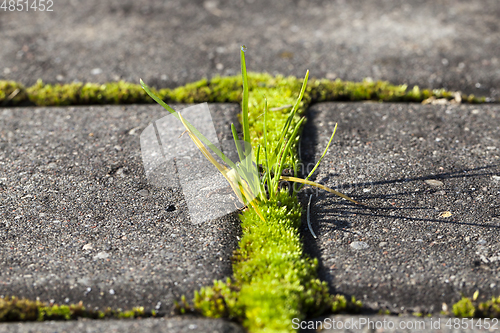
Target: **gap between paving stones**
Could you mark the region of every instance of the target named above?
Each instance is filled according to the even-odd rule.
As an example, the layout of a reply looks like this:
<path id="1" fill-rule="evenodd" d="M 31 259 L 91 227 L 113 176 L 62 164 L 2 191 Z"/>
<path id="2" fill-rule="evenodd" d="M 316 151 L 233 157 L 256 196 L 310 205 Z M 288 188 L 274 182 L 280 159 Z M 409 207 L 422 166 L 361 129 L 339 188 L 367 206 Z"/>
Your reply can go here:
<path id="1" fill-rule="evenodd" d="M 45 84 L 41 81 L 30 87 L 26 88 L 20 83 L 13 81 L 0 81 L 0 106 L 32 105 L 45 106 L 112 104 L 152 103 L 151 99 L 142 89 L 140 85 L 122 81 L 103 84 L 87 83 L 57 84 Z M 494 100 L 448 91 L 441 89 L 420 89 L 417 85 L 410 89 L 405 85 L 393 85 L 385 81 L 373 81 L 368 79 L 361 82 L 342 81 L 338 79 L 334 81 L 324 79 L 320 80 L 312 80 L 308 86 L 308 94 L 310 98 L 310 102 L 375 100 L 389 102 L 421 102 L 425 100 L 429 103 L 447 103 L 447 101 L 476 103 L 480 103 Z M 236 75 L 226 77 L 215 77 L 210 80 L 204 79 L 173 89 L 161 89 L 155 93 L 166 102 L 179 103 L 216 102 L 241 102 L 241 78 Z M 269 74 L 249 73 L 249 78 L 261 87 L 273 88 L 276 82 L 283 81 L 284 77 L 280 76 L 273 77 Z M 286 78 L 289 82 L 300 80 L 291 76 Z"/>
<path id="2" fill-rule="evenodd" d="M 253 70 L 302 76 L 308 68 L 313 76 L 358 81 L 368 76 L 400 84 L 405 83 L 434 88 L 444 87 L 484 96 L 499 97 L 500 32 L 498 20 L 500 6 L 497 0 L 441 1 L 424 0 L 402 4 L 396 1 L 372 0 L 364 2 L 342 1 L 311 1 L 265 0 L 201 1 L 189 2 L 178 0 L 151 2 L 146 0 L 130 1 L 110 1 L 88 0 L 84 2 L 55 2 L 54 12 L 0 12 L 2 47 L 0 51 L 0 79 L 15 80 L 31 86 L 40 78 L 50 83 L 79 81 L 103 83 L 120 79 L 137 83 L 139 76 L 151 85 L 162 87 L 174 87 L 206 77 L 237 74 L 240 68 L 236 53 L 244 40 L 252 53 L 247 66 Z"/>

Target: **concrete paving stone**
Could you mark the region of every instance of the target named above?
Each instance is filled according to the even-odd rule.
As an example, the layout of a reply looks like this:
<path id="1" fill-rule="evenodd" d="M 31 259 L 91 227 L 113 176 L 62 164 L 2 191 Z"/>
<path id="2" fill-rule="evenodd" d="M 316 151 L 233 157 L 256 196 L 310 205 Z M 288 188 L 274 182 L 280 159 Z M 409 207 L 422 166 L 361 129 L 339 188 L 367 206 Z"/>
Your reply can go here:
<path id="1" fill-rule="evenodd" d="M 237 237 L 241 231 L 238 219 L 233 214 L 198 226 L 190 223 L 185 202 L 180 188 L 161 189 L 148 185 L 143 169 L 139 139 L 143 128 L 169 113 L 158 105 L 144 106 L 119 106 L 52 108 L 5 108 L 0 110 L 0 270 L 0 295 L 24 297 L 62 304 L 82 302 L 88 308 L 102 308 L 107 307 L 128 309 L 139 306 L 169 314 L 174 300 L 185 294 L 190 300 L 194 291 L 203 286 L 211 285 L 214 279 L 224 279 L 232 274 L 230 258 L 237 245 Z M 238 104 L 211 104 L 216 128 L 229 130 L 229 123 L 237 121 Z M 173 105 L 178 110 L 186 106 Z"/>
<path id="2" fill-rule="evenodd" d="M 214 333 L 234 333 L 245 332 L 242 328 L 234 323 L 219 319 L 210 319 L 195 317 L 184 316 L 180 317 L 133 320 L 83 320 L 68 322 L 54 321 L 31 323 L 18 323 L 0 324 L 0 332 L 5 333 L 51 333 L 55 332 L 64 333 L 76 332 L 95 333 L 115 333 L 141 333 L 145 332 L 160 333 L 166 332 L 171 333 L 201 332 Z"/>
<path id="3" fill-rule="evenodd" d="M 312 227 L 318 238 L 314 239 L 304 223 L 302 229 L 306 250 L 320 259 L 320 277 L 329 283 L 332 292 L 355 296 L 371 308 L 386 308 L 396 312 L 440 312 L 443 301 L 449 306 L 460 299 L 462 294 L 471 297 L 478 289 L 481 301 L 500 294 L 500 105 L 451 105 L 436 106 L 413 104 L 347 103 L 325 103 L 314 105 L 310 110 L 301 145 L 302 157 L 307 163 L 312 163 L 320 157 L 337 121 L 338 129 L 334 141 L 315 176 L 316 180 L 361 202 L 367 206 L 357 206 L 326 192 L 312 192 L 311 215 Z M 306 205 L 310 196 L 302 195 L 302 200 Z"/>
<path id="4" fill-rule="evenodd" d="M 149 84 L 159 87 L 172 87 L 215 75 L 236 75 L 240 72 L 239 48 L 242 43 L 248 46 L 248 70 L 303 77 L 308 68 L 312 77 L 361 81 L 367 77 L 429 88 L 444 88 L 498 98 L 500 83 L 500 2 L 492 0 L 454 1 L 413 1 L 402 4 L 398 1 L 374 0 L 360 2 L 339 0 L 292 1 L 282 0 L 269 1 L 261 0 L 147 1 L 115 0 L 109 1 L 89 0 L 85 1 L 54 1 L 53 12 L 20 12 L 0 11 L 0 80 L 9 79 L 32 85 L 40 78 L 49 83 L 81 81 L 102 82 L 121 80 L 138 83 L 140 76 Z"/>

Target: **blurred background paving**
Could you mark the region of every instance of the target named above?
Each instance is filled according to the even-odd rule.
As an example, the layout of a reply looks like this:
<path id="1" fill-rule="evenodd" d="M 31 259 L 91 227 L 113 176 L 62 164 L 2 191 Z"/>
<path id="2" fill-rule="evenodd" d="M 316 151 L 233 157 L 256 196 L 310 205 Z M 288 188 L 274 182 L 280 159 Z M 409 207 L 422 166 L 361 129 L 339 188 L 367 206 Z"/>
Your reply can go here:
<path id="1" fill-rule="evenodd" d="M 136 83 L 142 78 L 149 84 L 159 87 L 172 87 L 215 75 L 234 75 L 240 72 L 238 49 L 244 43 L 248 48 L 247 63 L 249 70 L 302 77 L 309 68 L 312 77 L 358 81 L 370 76 L 373 80 L 388 80 L 396 84 L 418 85 L 422 88 L 442 88 L 498 98 L 500 82 L 500 32 L 499 28 L 500 4 L 497 0 L 458 1 L 452 0 L 403 2 L 386 0 L 354 1 L 304 0 L 206 0 L 192 1 L 71 0 L 55 1 L 51 12 L 11 12 L 0 10 L 0 79 L 16 80 L 31 86 L 39 78 L 48 83 L 81 81 L 102 83 L 121 79 Z"/>

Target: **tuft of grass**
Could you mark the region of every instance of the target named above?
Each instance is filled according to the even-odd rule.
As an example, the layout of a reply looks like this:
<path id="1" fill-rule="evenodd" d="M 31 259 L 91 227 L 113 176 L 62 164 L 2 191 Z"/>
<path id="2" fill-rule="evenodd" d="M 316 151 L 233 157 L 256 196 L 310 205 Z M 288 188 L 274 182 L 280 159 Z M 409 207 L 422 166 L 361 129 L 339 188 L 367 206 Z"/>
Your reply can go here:
<path id="1" fill-rule="evenodd" d="M 130 310 L 126 311 L 119 309 L 114 309 L 108 308 L 103 311 L 86 309 L 81 302 L 69 305 L 48 304 L 38 301 L 33 301 L 25 299 L 21 299 L 14 297 L 7 297 L 5 298 L 0 298 L 0 322 L 29 321 L 60 320 L 74 320 L 80 318 L 98 319 L 111 318 L 119 319 L 120 318 L 137 318 L 154 317 L 157 315 L 155 311 L 146 312 L 143 307 L 136 307 Z"/>
<path id="2" fill-rule="evenodd" d="M 353 299 L 349 303 L 341 296 L 333 298 L 328 294 L 328 285 L 317 278 L 318 259 L 312 259 L 303 253 L 299 230 L 302 210 L 295 196 L 290 196 L 289 192 L 280 190 L 279 185 L 281 180 L 300 182 L 326 189 L 348 200 L 353 200 L 337 192 L 315 183 L 294 177 L 281 176 L 285 166 L 292 167 L 296 176 L 297 153 L 296 148 L 299 134 L 306 118 L 301 117 L 306 105 L 302 100 L 307 87 L 308 71 L 303 81 L 280 77 L 272 82 L 267 78 L 267 87 L 263 82 L 255 84 L 259 77 L 247 75 L 245 57 L 245 47 L 241 49 L 242 87 L 241 101 L 242 107 L 241 121 L 243 130 L 243 143 L 251 147 L 243 147 L 233 124 L 232 131 L 240 162 L 235 164 L 230 161 L 195 128 L 141 81 L 141 85 L 152 98 L 181 121 L 192 140 L 204 155 L 226 178 L 237 195 L 249 208 L 240 215 L 243 235 L 233 258 L 233 278 L 225 282 L 215 281 L 213 287 L 206 287 L 195 293 L 194 304 L 191 308 L 184 297 L 177 305 L 179 312 L 197 311 L 206 316 L 236 319 L 251 331 L 293 331 L 291 324 L 294 318 L 304 319 L 308 316 L 317 316 L 327 311 L 339 311 L 358 308 L 362 305 Z M 208 82 L 200 81 L 195 85 L 177 93 L 183 98 L 188 98 L 190 89 L 206 88 Z M 270 94 L 273 108 L 283 102 L 287 107 L 270 110 L 266 99 Z M 233 168 L 231 170 L 214 159 L 210 150 Z M 261 160 L 263 175 L 258 174 L 257 167 Z M 248 95 L 252 80 L 252 96 Z M 253 191 L 254 197 L 247 194 Z"/>

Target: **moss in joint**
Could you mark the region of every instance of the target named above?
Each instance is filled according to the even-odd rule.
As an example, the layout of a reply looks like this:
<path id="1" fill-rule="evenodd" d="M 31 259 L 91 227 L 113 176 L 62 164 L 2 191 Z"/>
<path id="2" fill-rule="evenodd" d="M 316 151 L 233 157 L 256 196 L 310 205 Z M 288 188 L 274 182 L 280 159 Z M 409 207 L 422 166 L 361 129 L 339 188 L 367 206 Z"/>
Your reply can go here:
<path id="1" fill-rule="evenodd" d="M 462 297 L 462 299 L 453 305 L 452 310 L 453 314 L 457 317 L 465 317 L 469 318 L 473 317 L 478 318 L 500 318 L 500 297 L 493 297 L 489 300 L 484 302 L 477 302 L 477 293 L 472 299 L 467 297 Z"/>
<path id="2" fill-rule="evenodd" d="M 27 92 L 25 88 L 22 84 L 12 81 L 0 81 L 0 106 L 19 105 L 25 101 L 28 100 L 28 96 Z"/>
<path id="3" fill-rule="evenodd" d="M 199 292 L 195 292 L 194 303 L 192 307 L 183 299 L 181 304 L 177 304 L 179 312 L 196 311 L 207 317 L 219 318 L 224 317 L 239 321 L 251 332 L 264 331 L 293 332 L 291 325 L 293 317 L 302 319 L 318 316 L 326 312 L 339 313 L 343 312 L 354 313 L 361 311 L 362 303 L 353 298 L 349 300 L 342 296 L 329 296 L 327 284 L 317 278 L 318 259 L 312 259 L 303 253 L 301 241 L 298 230 L 301 222 L 301 208 L 296 198 L 281 191 L 276 201 L 260 202 L 259 209 L 265 214 L 266 222 L 262 221 L 254 210 L 247 210 L 241 216 L 243 234 L 239 249 L 235 252 L 233 269 L 234 277 L 223 282 L 215 281 L 213 286 L 201 288 Z"/>
<path id="4" fill-rule="evenodd" d="M 26 105 L 49 106 L 111 104 L 140 104 L 152 102 L 140 85 L 122 81 L 103 84 L 87 83 L 53 84 L 44 84 L 40 79 L 35 85 L 25 88 L 22 84 L 12 81 L 0 81 L 0 106 L 19 106 Z M 409 90 L 406 85 L 392 85 L 387 82 L 366 80 L 359 82 L 342 81 L 338 79 L 334 81 L 323 80 L 312 80 L 308 88 L 308 95 L 310 100 L 304 102 L 347 101 L 353 101 L 372 100 L 390 102 L 420 102 L 430 97 L 453 99 L 456 93 L 442 89 L 432 90 L 421 90 L 416 86 Z M 167 102 L 188 103 L 211 102 L 241 102 L 241 76 L 230 76 L 228 77 L 215 77 L 210 80 L 204 79 L 173 89 L 162 89 L 154 92 Z M 280 84 L 294 84 L 301 80 L 294 77 L 284 78 L 280 76 L 274 77 L 264 73 L 249 73 L 249 80 L 250 90 L 278 88 Z M 469 103 L 485 103 L 485 98 L 472 95 L 462 95 L 462 101 Z"/>
<path id="5" fill-rule="evenodd" d="M 317 274 L 318 261 L 304 254 L 298 229 L 301 223 L 302 209 L 295 197 L 290 197 L 287 192 L 281 192 L 274 200 L 257 202 L 259 212 L 263 213 L 266 221 L 262 221 L 254 209 L 249 209 L 240 214 L 243 234 L 233 258 L 233 279 L 229 279 L 225 282 L 215 281 L 213 286 L 201 288 L 195 295 L 193 307 L 189 306 L 185 298 L 177 305 L 180 312 L 196 311 L 205 316 L 217 318 L 224 317 L 239 321 L 250 331 L 294 332 L 291 324 L 293 318 L 303 319 L 320 315 L 326 312 L 358 312 L 362 304 L 354 299 L 348 300 L 342 296 L 329 296 L 327 283 L 319 281 Z M 292 77 L 271 77 L 266 75 L 249 73 L 249 119 L 251 142 L 255 152 L 258 145 L 263 146 L 263 114 L 265 97 L 271 111 L 267 114 L 268 150 L 274 149 L 280 137 L 280 133 L 301 87 L 302 81 Z M 291 127 L 301 118 L 312 99 L 307 94 L 301 104 Z M 297 152 L 293 148 L 292 160 L 284 163 L 291 164 L 298 161 Z"/>
<path id="6" fill-rule="evenodd" d="M 280 193 L 275 201 L 261 203 L 259 208 L 266 216 L 266 223 L 262 223 L 254 210 L 246 210 L 241 217 L 244 233 L 234 258 L 234 277 L 225 281 L 215 281 L 213 286 L 201 288 L 195 295 L 193 308 L 189 306 L 184 296 L 177 306 L 180 312 L 197 311 L 208 317 L 225 317 L 241 321 L 250 331 L 292 331 L 291 319 L 316 316 L 326 312 L 358 312 L 363 304 L 355 299 L 348 300 L 343 296 L 329 296 L 327 284 L 317 278 L 317 259 L 312 259 L 303 253 L 298 230 L 302 212 L 296 198 L 292 198 L 286 193 Z M 40 81 L 34 86 L 27 89 L 16 83 L 0 81 L 0 105 L 20 105 L 29 101 L 36 105 L 151 103 L 150 99 L 140 86 L 124 82 L 116 82 L 103 85 L 90 84 L 45 85 Z M 249 88 L 251 93 L 249 101 L 252 147 L 262 146 L 264 96 L 268 101 L 269 111 L 267 125 L 269 149 L 275 147 L 290 107 L 280 108 L 294 103 L 302 81 L 294 77 L 271 76 L 267 74 L 249 73 Z M 303 115 L 308 105 L 314 102 L 345 100 L 350 101 L 370 100 L 400 102 L 419 102 L 432 96 L 449 99 L 454 98 L 454 93 L 441 90 L 420 90 L 417 86 L 410 90 L 405 86 L 395 86 L 385 82 L 355 82 L 316 80 L 309 84 L 294 123 Z M 154 316 L 155 313 L 146 313 L 140 308 L 126 312 L 109 309 L 103 312 L 86 310 L 81 305 L 56 307 L 13 298 L 0 302 L 0 318 L 17 318 L 13 320 L 73 319 L 79 316 L 88 318 Z M 172 90 L 164 89 L 154 92 L 167 102 L 197 103 L 202 102 L 240 102 L 242 82 L 239 76 L 198 81 Z M 461 99 L 468 102 L 479 102 L 484 101 L 471 96 Z M 491 311 L 499 307 L 496 302 L 482 307 Z M 286 161 L 287 164 L 295 164 L 298 160 L 295 153 L 294 161 Z"/>
<path id="7" fill-rule="evenodd" d="M 127 311 L 119 309 L 114 310 L 109 308 L 103 311 L 96 311 L 86 309 L 81 302 L 77 304 L 65 305 L 61 305 L 55 304 L 51 305 L 37 301 L 33 301 L 25 299 L 21 299 L 14 297 L 8 297 L 4 298 L 0 298 L 0 322 L 29 321 L 60 320 L 73 320 L 79 318 L 99 319 L 108 318 L 137 318 L 154 317 L 157 315 L 155 311 L 146 312 L 143 307 L 137 307 Z"/>
<path id="8" fill-rule="evenodd" d="M 140 85 L 128 83 L 123 81 L 109 83 L 105 84 L 81 83 L 75 83 L 60 85 L 43 84 L 40 79 L 35 85 L 27 89 L 27 93 L 30 101 L 36 105 L 43 106 L 83 105 L 110 104 L 119 104 L 148 103 L 151 101 Z"/>

